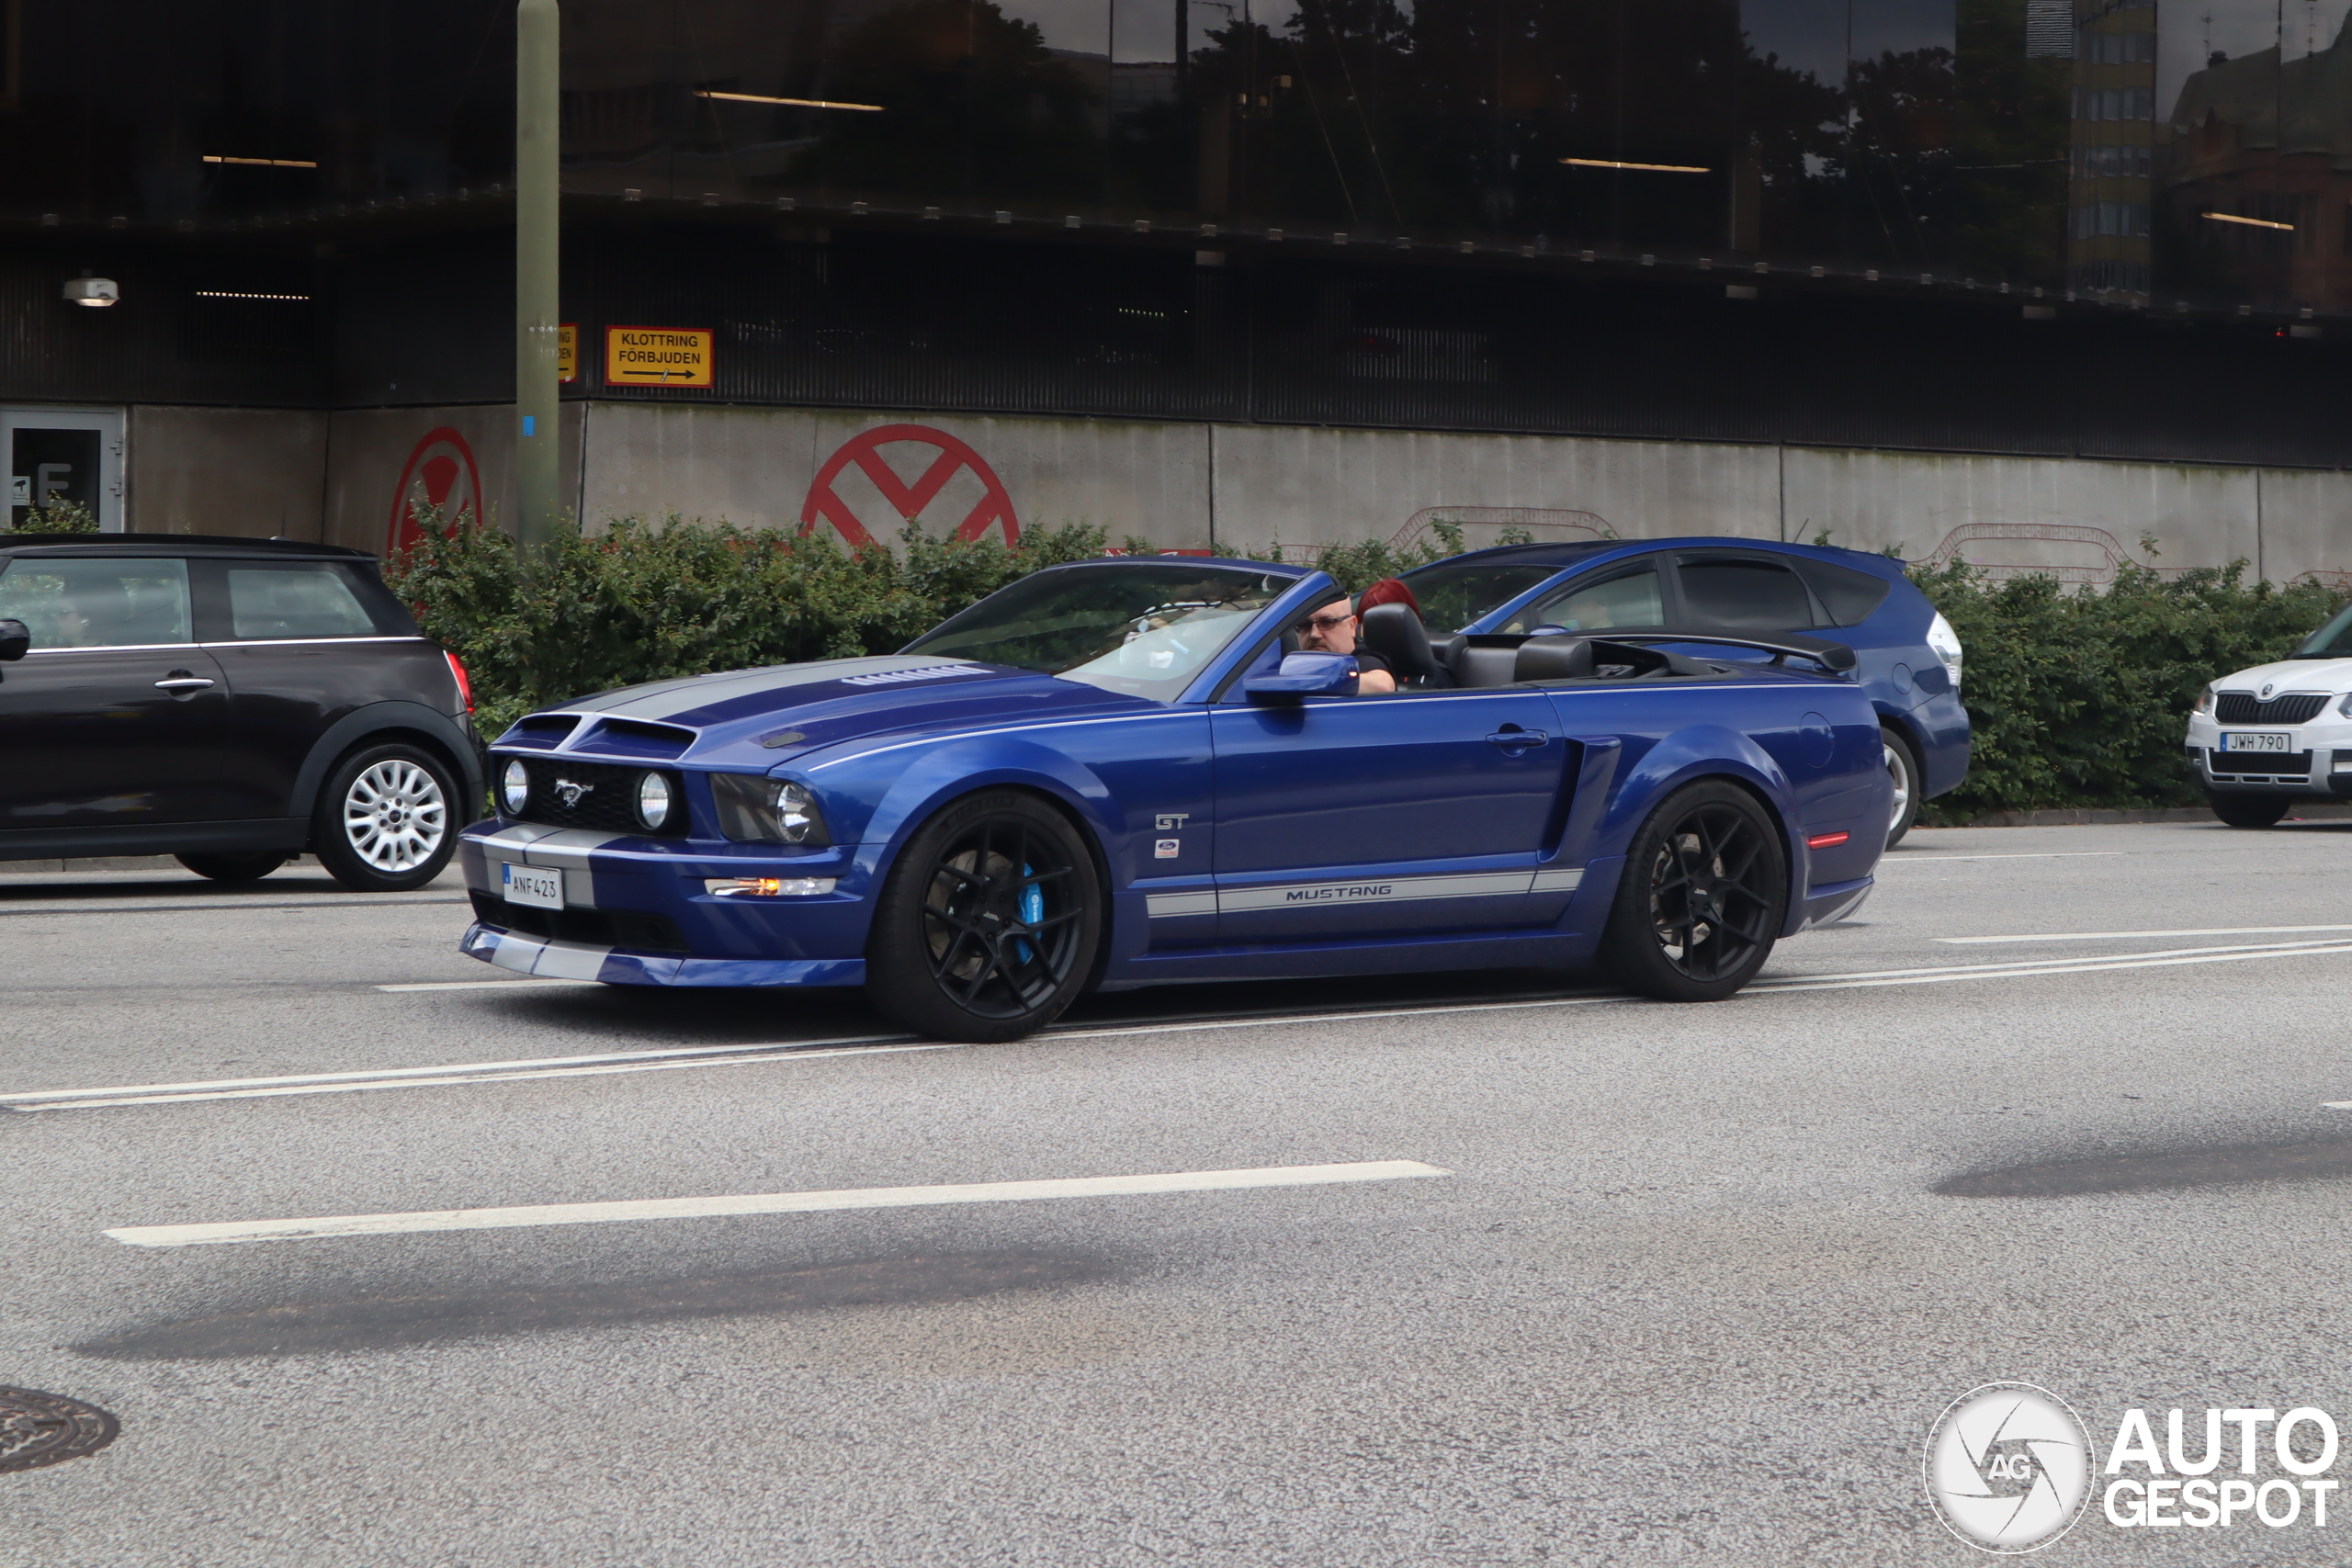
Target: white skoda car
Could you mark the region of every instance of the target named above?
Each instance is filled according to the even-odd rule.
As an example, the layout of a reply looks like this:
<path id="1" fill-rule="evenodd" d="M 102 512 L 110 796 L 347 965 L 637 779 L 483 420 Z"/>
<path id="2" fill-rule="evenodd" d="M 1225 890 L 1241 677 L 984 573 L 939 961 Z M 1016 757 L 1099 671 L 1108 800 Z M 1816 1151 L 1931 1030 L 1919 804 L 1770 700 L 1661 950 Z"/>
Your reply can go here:
<path id="1" fill-rule="evenodd" d="M 2209 683 L 2191 710 L 2185 744 L 2217 817 L 2233 827 L 2268 827 L 2278 822 L 2297 799 L 2352 799 L 2352 608 L 2335 616 L 2284 660 L 2243 671 Z"/>

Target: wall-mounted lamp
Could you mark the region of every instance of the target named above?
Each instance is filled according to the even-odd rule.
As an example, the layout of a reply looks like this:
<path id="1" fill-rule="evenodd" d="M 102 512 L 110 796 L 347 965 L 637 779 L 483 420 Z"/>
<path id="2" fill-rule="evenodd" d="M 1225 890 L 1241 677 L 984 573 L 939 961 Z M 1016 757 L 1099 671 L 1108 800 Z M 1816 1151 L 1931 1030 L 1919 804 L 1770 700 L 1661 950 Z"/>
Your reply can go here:
<path id="1" fill-rule="evenodd" d="M 85 276 L 66 281 L 62 287 L 62 297 L 66 301 L 89 308 L 103 308 L 114 306 L 120 298 L 119 284 L 113 279 Z"/>

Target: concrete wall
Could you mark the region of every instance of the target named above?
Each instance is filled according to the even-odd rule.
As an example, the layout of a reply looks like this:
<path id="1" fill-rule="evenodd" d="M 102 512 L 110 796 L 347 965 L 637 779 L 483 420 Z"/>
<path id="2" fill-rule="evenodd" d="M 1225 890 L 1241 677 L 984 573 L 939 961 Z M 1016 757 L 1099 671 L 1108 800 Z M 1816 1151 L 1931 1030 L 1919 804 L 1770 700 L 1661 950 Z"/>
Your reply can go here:
<path id="1" fill-rule="evenodd" d="M 922 526 L 944 534 L 975 513 L 996 481 L 1023 529 L 1084 520 L 1169 547 L 1304 547 L 1395 536 L 1426 508 L 1497 508 L 1591 514 L 1628 539 L 1699 532 L 1834 543 L 2104 582 L 2126 558 L 2168 570 L 2246 559 L 2253 573 L 2281 582 L 2306 573 L 2352 573 L 2352 473 L 1685 443 L 1062 419 L 1028 419 L 600 403 L 565 406 L 563 483 L 592 528 L 613 515 L 681 515 L 796 529 L 818 474 L 849 450 L 826 488 L 841 514 L 876 539 L 894 536 L 910 502 Z M 403 490 L 512 517 L 513 415 L 506 406 L 310 413 L 146 408 L 133 411 L 130 445 L 134 525 L 312 536 L 382 551 Z M 1506 519 L 1472 525 L 1470 543 L 1490 543 Z M 879 444 L 871 435 L 891 425 L 918 427 Z M 920 493 L 936 464 L 936 493 Z"/>
<path id="2" fill-rule="evenodd" d="M 327 416 L 318 412 L 141 405 L 130 409 L 125 428 L 126 527 L 134 531 L 318 539 L 327 474 Z"/>

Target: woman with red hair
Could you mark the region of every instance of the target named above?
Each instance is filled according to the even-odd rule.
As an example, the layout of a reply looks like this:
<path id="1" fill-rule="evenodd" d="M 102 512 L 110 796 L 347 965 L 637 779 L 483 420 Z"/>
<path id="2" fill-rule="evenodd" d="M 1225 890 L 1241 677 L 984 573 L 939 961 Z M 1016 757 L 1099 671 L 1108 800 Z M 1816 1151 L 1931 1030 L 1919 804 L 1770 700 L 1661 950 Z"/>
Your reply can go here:
<path id="1" fill-rule="evenodd" d="M 1359 617 L 1366 612 L 1382 604 L 1401 604 L 1412 610 L 1418 618 L 1422 614 L 1416 597 L 1409 587 L 1397 578 L 1390 577 L 1380 580 L 1367 588 L 1358 599 L 1356 608 Z"/>

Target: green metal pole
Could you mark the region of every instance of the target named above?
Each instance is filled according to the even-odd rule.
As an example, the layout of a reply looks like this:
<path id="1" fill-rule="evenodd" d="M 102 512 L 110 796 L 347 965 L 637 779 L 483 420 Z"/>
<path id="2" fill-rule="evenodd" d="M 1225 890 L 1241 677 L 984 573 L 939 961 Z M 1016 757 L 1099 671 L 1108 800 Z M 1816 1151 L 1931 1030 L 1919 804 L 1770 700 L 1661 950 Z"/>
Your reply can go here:
<path id="1" fill-rule="evenodd" d="M 559 284 L 560 267 L 560 15 L 557 0 L 517 0 L 516 181 L 516 412 L 517 537 L 526 561 L 549 541 L 562 513 L 560 493 Z"/>

